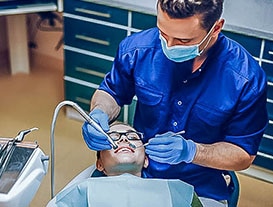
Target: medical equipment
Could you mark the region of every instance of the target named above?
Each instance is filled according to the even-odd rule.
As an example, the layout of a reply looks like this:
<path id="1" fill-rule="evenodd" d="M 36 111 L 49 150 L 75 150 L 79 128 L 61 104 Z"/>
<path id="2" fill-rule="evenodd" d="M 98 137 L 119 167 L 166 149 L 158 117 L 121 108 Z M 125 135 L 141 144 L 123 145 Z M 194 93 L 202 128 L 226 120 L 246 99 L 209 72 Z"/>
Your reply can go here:
<path id="1" fill-rule="evenodd" d="M 99 131 L 104 135 L 106 136 L 111 145 L 112 145 L 113 149 L 116 149 L 117 147 L 116 143 L 112 140 L 106 132 L 102 129 L 100 125 L 95 122 L 79 105 L 71 101 L 66 100 L 61 102 L 56 106 L 54 113 L 52 122 L 51 127 L 51 198 L 53 198 L 55 193 L 54 184 L 55 186 L 54 169 L 54 156 L 55 158 L 54 151 L 54 135 L 55 127 L 57 116 L 59 111 L 62 107 L 67 105 L 72 107 L 89 123 L 95 128 Z"/>
<path id="2" fill-rule="evenodd" d="M 149 143 L 150 142 L 148 142 L 144 144 L 139 146 L 135 146 L 134 144 L 130 143 L 130 147 L 133 147 L 134 149 L 147 146 Z M 185 130 L 184 130 L 177 132 L 172 135 L 173 136 L 177 135 L 181 135 L 185 133 Z"/>
<path id="3" fill-rule="evenodd" d="M 55 195 L 55 145 L 54 134 L 57 117 L 60 109 L 64 106 L 69 106 L 73 108 L 88 122 L 92 125 L 99 131 L 103 133 L 107 138 L 110 143 L 115 150 L 117 147 L 116 143 L 112 140 L 108 134 L 104 132 L 102 128 L 93 120 L 91 118 L 79 105 L 74 102 L 66 100 L 61 102 L 56 106 L 53 116 L 51 127 L 51 134 L 50 132 L 51 140 L 51 197 L 52 199 Z M 186 132 L 184 130 L 175 133 L 171 136 L 183 134 Z M 130 147 L 134 148 L 134 149 L 138 148 L 132 143 L 130 143 Z M 149 144 L 147 143 L 143 145 L 140 146 L 145 146 Z"/>
<path id="4" fill-rule="evenodd" d="M 37 191 L 43 178 L 47 172 L 48 167 L 48 163 L 49 157 L 44 154 L 37 143 L 33 142 L 29 142 L 23 141 L 25 135 L 34 130 L 36 130 L 39 128 L 30 128 L 32 129 L 23 130 L 19 132 L 15 138 L 0 138 L 0 207 L 27 207 L 30 203 Z"/>
<path id="5" fill-rule="evenodd" d="M 131 147 L 135 149 L 142 147 L 144 147 L 148 145 L 149 143 L 148 142 L 139 146 L 135 146 L 135 145 L 131 143 L 129 144 L 130 146 Z"/>

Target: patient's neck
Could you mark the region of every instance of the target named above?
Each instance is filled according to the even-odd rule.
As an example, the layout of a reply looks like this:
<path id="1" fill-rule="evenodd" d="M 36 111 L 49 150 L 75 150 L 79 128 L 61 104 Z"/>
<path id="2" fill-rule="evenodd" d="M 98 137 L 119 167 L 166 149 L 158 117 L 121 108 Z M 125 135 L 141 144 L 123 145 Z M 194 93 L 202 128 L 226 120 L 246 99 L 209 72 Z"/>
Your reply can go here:
<path id="1" fill-rule="evenodd" d="M 131 163 L 127 163 L 125 164 L 120 164 L 115 166 L 110 169 L 109 169 L 106 171 L 105 169 L 104 172 L 107 176 L 116 176 L 121 175 L 126 173 L 131 174 L 136 176 L 141 177 L 141 171 L 142 167 L 135 165 L 129 164 Z"/>

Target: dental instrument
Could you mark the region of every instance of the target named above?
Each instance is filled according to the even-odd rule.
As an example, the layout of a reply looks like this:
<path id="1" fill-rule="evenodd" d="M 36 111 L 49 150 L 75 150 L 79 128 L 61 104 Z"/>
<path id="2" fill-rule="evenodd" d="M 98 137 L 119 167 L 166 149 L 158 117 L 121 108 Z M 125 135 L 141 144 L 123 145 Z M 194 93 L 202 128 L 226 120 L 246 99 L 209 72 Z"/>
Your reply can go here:
<path id="1" fill-rule="evenodd" d="M 17 136 L 13 139 L 7 142 L 1 147 L 0 154 L 0 176 L 2 175 L 2 171 L 4 170 L 2 167 L 4 164 L 6 160 L 10 155 L 11 151 L 16 147 L 15 142 L 19 142 L 23 141 L 25 135 L 34 130 L 36 130 L 39 128 L 31 128 L 33 129 L 24 130 L 20 131 Z"/>
<path id="2" fill-rule="evenodd" d="M 135 149 L 138 148 L 147 146 L 149 143 L 149 142 L 146 143 L 139 146 L 136 146 L 133 144 L 131 143 L 130 142 L 130 147 L 131 147 Z M 173 136 L 185 134 L 185 130 L 184 130 L 177 132 L 170 136 L 172 137 Z M 133 146 L 133 145 L 135 146 L 133 147 Z"/>
<path id="3" fill-rule="evenodd" d="M 30 129 L 20 131 L 16 137 L 15 136 L 15 141 L 21 142 L 22 141 L 23 141 L 25 135 L 35 130 L 39 130 L 37 129 L 39 128 L 35 127 Z"/>
<path id="4" fill-rule="evenodd" d="M 0 156 L 0 178 L 2 174 L 4 170 L 5 170 L 3 166 L 6 162 L 7 158 L 11 156 L 10 155 L 16 146 L 15 142 L 22 142 L 24 138 L 25 135 L 34 130 L 35 130 L 39 129 L 35 127 L 30 129 L 20 131 L 16 137 L 15 138 L 8 141 L 1 147 Z"/>
<path id="5" fill-rule="evenodd" d="M 100 132 L 105 136 L 107 137 L 107 139 L 110 143 L 113 148 L 113 149 L 117 149 L 119 147 L 117 145 L 110 137 L 101 127 L 101 126 L 94 121 L 79 105 L 74 102 L 66 100 L 61 102 L 56 106 L 56 107 L 54 111 L 51 127 L 51 134 L 50 132 L 51 140 L 51 185 L 51 198 L 53 198 L 55 194 L 55 190 L 54 187 L 55 183 L 54 172 L 55 171 L 54 166 L 54 156 L 55 158 L 54 151 L 55 151 L 54 146 L 54 134 L 56 121 L 58 113 L 61 108 L 66 105 L 70 106 L 74 109 L 89 123 L 96 129 Z"/>

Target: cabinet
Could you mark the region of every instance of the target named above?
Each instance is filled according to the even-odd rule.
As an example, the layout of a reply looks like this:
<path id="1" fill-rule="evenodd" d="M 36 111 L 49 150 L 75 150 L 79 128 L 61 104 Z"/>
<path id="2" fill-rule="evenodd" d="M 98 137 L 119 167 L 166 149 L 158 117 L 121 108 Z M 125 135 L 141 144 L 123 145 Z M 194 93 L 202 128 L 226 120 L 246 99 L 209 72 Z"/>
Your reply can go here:
<path id="1" fill-rule="evenodd" d="M 260 145 L 258 154 L 254 162 L 255 165 L 271 170 L 273 170 L 273 41 L 263 39 L 255 37 L 243 35 L 244 34 L 238 34 L 230 32 L 224 32 L 227 36 L 235 40 L 245 47 L 254 57 L 259 63 L 265 71 L 267 75 L 268 83 L 267 102 L 267 106 L 269 119 L 269 123 L 267 127 L 264 135 Z"/>
<path id="2" fill-rule="evenodd" d="M 268 88 L 267 103 L 269 119 L 269 124 L 265 132 L 264 137 L 261 142 L 258 155 L 254 163 L 261 166 L 271 170 L 273 170 L 273 41 L 265 40 L 263 40 L 261 46 L 261 51 L 260 58 L 258 58 L 258 60 L 265 71 L 266 71 L 268 79 Z"/>
<path id="3" fill-rule="evenodd" d="M 93 93 L 99 85 L 105 74 L 110 70 L 119 42 L 128 35 L 144 29 L 156 26 L 156 17 L 152 14 L 148 14 L 123 8 L 123 9 L 108 5 L 101 4 L 83 0 L 68 0 L 64 2 L 64 29 L 65 44 L 64 48 L 65 62 L 65 98 L 78 103 L 84 110 L 89 111 L 90 103 L 90 99 Z M 226 35 L 243 45 L 255 58 L 264 69 L 268 76 L 268 108 L 270 120 L 259 149 L 258 156 L 253 163 L 267 169 L 273 170 L 273 75 L 273 41 L 266 40 L 260 38 L 232 32 L 224 31 Z M 135 101 L 130 106 L 123 107 L 119 120 L 132 124 L 134 115 Z"/>
<path id="4" fill-rule="evenodd" d="M 154 15 L 144 14 L 139 12 L 98 4 L 83 0 L 69 0 L 64 2 L 64 38 L 65 44 L 64 48 L 65 70 L 64 82 L 65 88 L 65 99 L 73 101 L 79 104 L 84 110 L 89 111 L 91 97 L 96 89 L 102 81 L 105 74 L 110 71 L 115 55 L 116 51 L 121 40 L 134 32 L 156 26 L 156 18 Z M 131 105 L 123 108 L 118 120 L 132 124 L 134 112 L 134 100 Z M 73 116 L 69 110 L 68 115 Z"/>

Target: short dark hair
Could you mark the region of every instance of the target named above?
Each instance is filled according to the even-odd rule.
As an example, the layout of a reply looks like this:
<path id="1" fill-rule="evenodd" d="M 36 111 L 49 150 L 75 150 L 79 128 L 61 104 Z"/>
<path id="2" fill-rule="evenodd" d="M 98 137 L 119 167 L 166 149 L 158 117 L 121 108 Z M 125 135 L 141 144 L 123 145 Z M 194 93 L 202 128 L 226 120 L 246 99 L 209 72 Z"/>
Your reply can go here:
<path id="1" fill-rule="evenodd" d="M 223 1 L 225 0 L 158 0 L 158 4 L 162 10 L 162 11 L 167 13 L 170 18 L 186 18 L 191 17 L 195 15 L 200 15 L 202 18 L 201 25 L 205 30 L 209 31 L 216 21 L 221 17 L 223 9 Z"/>
<path id="2" fill-rule="evenodd" d="M 97 160 L 101 159 L 100 158 L 100 151 L 97 151 L 96 154 Z"/>

